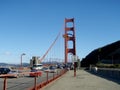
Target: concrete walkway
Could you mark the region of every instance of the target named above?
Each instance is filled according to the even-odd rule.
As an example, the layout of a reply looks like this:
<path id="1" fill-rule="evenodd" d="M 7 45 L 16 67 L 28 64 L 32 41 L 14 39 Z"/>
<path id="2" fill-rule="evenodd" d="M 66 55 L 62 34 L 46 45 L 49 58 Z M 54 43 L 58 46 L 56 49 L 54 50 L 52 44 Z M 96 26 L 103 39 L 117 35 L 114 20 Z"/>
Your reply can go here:
<path id="1" fill-rule="evenodd" d="M 76 77 L 74 77 L 74 73 L 73 71 L 69 71 L 64 75 L 57 80 L 51 83 L 42 89 L 43 90 L 120 90 L 120 84 L 116 83 L 112 81 L 110 81 L 106 79 L 96 76 L 87 72 L 83 70 L 78 70 L 77 73 Z"/>

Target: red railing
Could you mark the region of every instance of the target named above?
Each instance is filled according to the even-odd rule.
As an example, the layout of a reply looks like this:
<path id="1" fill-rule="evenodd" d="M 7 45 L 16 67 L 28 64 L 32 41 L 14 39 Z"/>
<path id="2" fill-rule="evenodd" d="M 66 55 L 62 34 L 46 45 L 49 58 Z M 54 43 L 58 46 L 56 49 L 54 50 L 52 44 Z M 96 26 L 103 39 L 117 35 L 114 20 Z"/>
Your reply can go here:
<path id="1" fill-rule="evenodd" d="M 49 71 L 44 72 L 46 73 L 46 80 L 43 81 L 37 84 L 37 78 L 38 76 L 42 76 L 42 72 L 41 71 L 39 72 L 26 72 L 20 73 L 21 75 L 25 74 L 23 75 L 30 74 L 28 75 L 33 74 L 34 74 L 35 78 L 34 76 L 34 82 L 33 80 L 34 84 L 34 85 L 26 89 L 27 90 L 39 90 L 37 89 L 41 90 L 40 89 L 48 84 L 61 76 L 68 71 L 65 69 L 61 70 L 58 72 L 57 70 L 56 75 L 54 72 L 53 75 L 50 79 L 49 76 Z M 3 81 L 3 90 L 7 90 L 7 84 L 9 84 L 7 81 L 8 77 L 12 77 L 14 74 L 3 74 L 5 75 L 0 75 L 0 78 L 1 76 L 4 80 Z"/>
<path id="2" fill-rule="evenodd" d="M 47 70 L 46 75 L 46 80 L 38 84 L 36 84 L 37 80 L 36 82 L 36 76 L 35 79 L 35 86 L 28 89 L 29 90 L 39 90 L 50 83 L 58 78 L 67 72 L 67 70 L 65 69 L 63 70 L 61 70 L 59 74 L 57 71 L 57 75 L 54 75 L 54 73 L 53 73 L 53 77 L 49 78 L 48 77 L 49 72 Z"/>

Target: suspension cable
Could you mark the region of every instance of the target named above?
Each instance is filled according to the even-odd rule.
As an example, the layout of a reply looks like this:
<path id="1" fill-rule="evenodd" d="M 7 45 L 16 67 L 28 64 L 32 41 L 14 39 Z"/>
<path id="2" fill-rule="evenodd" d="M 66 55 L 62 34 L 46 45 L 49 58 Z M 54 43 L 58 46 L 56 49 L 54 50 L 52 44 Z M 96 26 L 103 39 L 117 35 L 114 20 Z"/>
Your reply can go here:
<path id="1" fill-rule="evenodd" d="M 59 32 L 53 43 L 51 45 L 43 56 L 40 60 L 40 62 L 45 58 L 48 53 L 54 45 L 59 37 L 61 33 L 62 32 Z"/>

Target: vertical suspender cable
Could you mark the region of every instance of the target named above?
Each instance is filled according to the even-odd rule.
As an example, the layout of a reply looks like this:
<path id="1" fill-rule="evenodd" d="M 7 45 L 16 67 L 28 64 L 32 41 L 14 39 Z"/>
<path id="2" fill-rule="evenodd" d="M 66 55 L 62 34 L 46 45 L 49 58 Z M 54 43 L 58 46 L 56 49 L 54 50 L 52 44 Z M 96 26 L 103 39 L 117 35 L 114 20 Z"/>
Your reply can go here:
<path id="1" fill-rule="evenodd" d="M 53 43 L 51 45 L 43 56 L 40 60 L 40 62 L 45 58 L 48 53 L 54 45 L 59 37 L 61 32 L 59 32 Z"/>

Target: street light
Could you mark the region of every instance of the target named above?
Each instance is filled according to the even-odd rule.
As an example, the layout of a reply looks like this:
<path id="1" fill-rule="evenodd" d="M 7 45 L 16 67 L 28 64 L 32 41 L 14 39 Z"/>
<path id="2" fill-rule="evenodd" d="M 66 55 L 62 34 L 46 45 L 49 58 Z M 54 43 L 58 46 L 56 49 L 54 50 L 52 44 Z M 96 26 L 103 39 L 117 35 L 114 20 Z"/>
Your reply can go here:
<path id="1" fill-rule="evenodd" d="M 26 55 L 27 54 L 23 53 L 21 55 L 21 69 L 22 67 L 22 56 Z"/>

